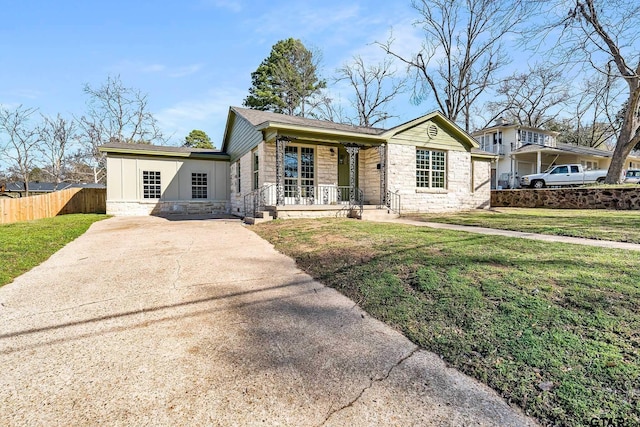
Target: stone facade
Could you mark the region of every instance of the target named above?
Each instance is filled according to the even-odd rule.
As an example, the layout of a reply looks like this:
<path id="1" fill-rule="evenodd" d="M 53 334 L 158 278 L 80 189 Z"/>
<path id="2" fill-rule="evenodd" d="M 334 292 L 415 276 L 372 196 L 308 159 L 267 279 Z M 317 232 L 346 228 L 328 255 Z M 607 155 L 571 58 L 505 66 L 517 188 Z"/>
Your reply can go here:
<path id="1" fill-rule="evenodd" d="M 177 201 L 151 201 L 147 202 L 127 201 L 107 201 L 107 214 L 117 216 L 136 216 L 159 215 L 195 215 L 218 214 L 227 214 L 229 211 L 229 202 L 225 200 L 214 201 L 210 200 L 199 201 L 195 200 L 179 200 Z"/>
<path id="2" fill-rule="evenodd" d="M 512 190 L 495 190 L 491 192 L 491 207 L 555 208 L 566 209 L 604 209 L 627 210 L 640 210 L 640 188 L 593 188 L 530 189 Z"/>
<path id="3" fill-rule="evenodd" d="M 238 215 L 244 215 L 244 195 L 249 193 L 252 191 L 253 177 L 253 151 L 250 151 L 243 156 L 237 161 L 232 163 L 230 166 L 230 179 L 231 185 L 230 200 L 231 214 Z M 240 167 L 240 188 L 238 188 L 238 164 Z M 263 157 L 258 157 L 261 162 Z M 260 151 L 258 151 L 258 155 L 260 155 Z"/>
<path id="4" fill-rule="evenodd" d="M 452 150 L 446 151 L 446 188 L 440 189 L 416 188 L 416 147 L 410 145 L 388 144 L 388 190 L 399 193 L 401 198 L 401 209 L 402 213 L 413 212 L 449 212 L 489 207 L 490 191 L 490 161 L 471 157 L 469 152 Z"/>
<path id="5" fill-rule="evenodd" d="M 370 147 L 359 152 L 359 183 L 364 195 L 365 204 L 380 204 L 380 170 L 377 168 L 380 163 L 380 156 L 377 147 Z"/>

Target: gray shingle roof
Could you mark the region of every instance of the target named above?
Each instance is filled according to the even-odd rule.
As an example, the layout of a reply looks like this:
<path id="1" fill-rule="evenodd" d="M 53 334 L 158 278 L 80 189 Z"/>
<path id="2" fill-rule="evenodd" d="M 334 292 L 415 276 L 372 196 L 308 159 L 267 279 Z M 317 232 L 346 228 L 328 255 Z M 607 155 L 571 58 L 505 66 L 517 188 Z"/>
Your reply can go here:
<path id="1" fill-rule="evenodd" d="M 99 147 L 105 148 L 126 149 L 146 151 L 153 151 L 171 153 L 199 153 L 220 154 L 224 154 L 220 151 L 215 149 L 209 149 L 195 148 L 180 146 L 163 146 L 148 144 L 119 143 L 118 143 L 107 143 Z"/>
<path id="2" fill-rule="evenodd" d="M 235 107 L 230 107 L 234 112 L 248 121 L 251 125 L 256 126 L 269 122 L 276 124 L 302 126 L 312 128 L 358 133 L 366 135 L 381 135 L 386 129 L 376 128 L 370 128 L 345 124 L 341 124 L 328 121 L 306 118 L 297 116 L 293 116 L 258 110 Z"/>

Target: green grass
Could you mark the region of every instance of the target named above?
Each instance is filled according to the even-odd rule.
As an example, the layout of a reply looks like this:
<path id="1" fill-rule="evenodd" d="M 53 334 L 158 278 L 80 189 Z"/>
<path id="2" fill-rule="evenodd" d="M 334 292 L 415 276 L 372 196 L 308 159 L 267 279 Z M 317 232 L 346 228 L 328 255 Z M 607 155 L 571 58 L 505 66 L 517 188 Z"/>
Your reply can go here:
<path id="1" fill-rule="evenodd" d="M 586 210 L 533 209 L 515 208 L 496 208 L 488 211 L 482 210 L 450 214 L 419 214 L 405 216 L 407 218 L 430 222 L 435 222 L 486 227 L 501 229 L 546 234 L 635 243 L 640 243 L 640 211 Z"/>
<path id="2" fill-rule="evenodd" d="M 89 214 L 72 214 L 39 220 L 0 225 L 0 278 L 0 286 L 10 283 L 13 279 L 40 264 L 61 248 L 85 232 L 92 223 L 107 218 L 107 215 Z"/>
<path id="3" fill-rule="evenodd" d="M 276 221 L 253 227 L 256 233 L 273 243 L 277 249 L 296 259 L 299 266 L 322 282 L 341 291 L 373 316 L 401 331 L 415 343 L 442 356 L 449 364 L 487 384 L 545 424 L 577 426 L 590 424 L 593 418 L 613 418 L 632 426 L 640 423 L 640 253 L 439 230 L 401 225 L 337 219 Z M 550 391 L 542 391 L 539 384 L 550 381 L 555 385 Z"/>

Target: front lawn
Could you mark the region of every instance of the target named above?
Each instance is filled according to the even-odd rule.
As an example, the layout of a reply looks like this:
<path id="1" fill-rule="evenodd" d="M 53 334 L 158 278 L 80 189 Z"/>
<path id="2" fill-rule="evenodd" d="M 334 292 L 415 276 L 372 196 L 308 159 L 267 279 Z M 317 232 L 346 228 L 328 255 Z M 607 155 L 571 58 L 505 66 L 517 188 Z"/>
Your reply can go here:
<path id="1" fill-rule="evenodd" d="M 38 220 L 0 225 L 0 278 L 0 287 L 10 282 L 16 277 L 26 272 L 46 260 L 54 253 L 86 231 L 92 223 L 107 218 L 107 215 L 91 214 L 73 214 Z"/>
<path id="2" fill-rule="evenodd" d="M 341 291 L 373 316 L 401 331 L 415 343 L 442 356 L 449 364 L 487 384 L 545 424 L 578 426 L 591 424 L 593 418 L 614 419 L 629 425 L 640 425 L 640 253 L 440 230 L 402 225 L 338 219 L 276 221 L 253 227 L 256 233 L 273 243 L 278 250 L 296 259 L 299 266 L 320 281 Z"/>
<path id="3" fill-rule="evenodd" d="M 460 213 L 444 214 L 423 214 L 407 215 L 406 218 L 429 222 L 434 222 L 476 226 L 535 233 L 577 237 L 633 243 L 640 243 L 640 212 L 635 211 L 538 209 L 511 208 L 495 208 L 491 210 L 479 210 Z"/>

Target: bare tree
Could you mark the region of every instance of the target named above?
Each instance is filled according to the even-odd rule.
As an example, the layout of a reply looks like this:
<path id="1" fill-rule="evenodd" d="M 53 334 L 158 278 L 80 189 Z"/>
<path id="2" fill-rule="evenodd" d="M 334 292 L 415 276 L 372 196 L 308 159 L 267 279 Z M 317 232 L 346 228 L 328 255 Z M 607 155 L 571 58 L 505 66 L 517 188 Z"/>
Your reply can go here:
<path id="1" fill-rule="evenodd" d="M 355 93 L 350 103 L 357 113 L 357 120 L 352 120 L 360 126 L 373 127 L 394 116 L 389 113 L 387 109 L 388 103 L 405 90 L 407 79 L 395 79 L 396 70 L 392 67 L 392 60 L 387 60 L 375 65 L 365 65 L 361 56 L 355 56 L 351 63 L 345 64 L 337 70 L 337 76 L 336 81 L 347 81 Z"/>
<path id="2" fill-rule="evenodd" d="M 609 149 L 612 140 L 614 140 L 620 129 L 620 122 L 615 112 L 619 110 L 616 102 L 619 92 L 616 82 L 609 73 L 597 75 L 598 74 L 585 78 L 579 90 L 579 94 L 574 104 L 575 130 L 570 136 L 573 140 L 569 143 L 597 148 Z"/>
<path id="3" fill-rule="evenodd" d="M 492 112 L 493 116 L 489 123 L 503 115 L 509 119 L 525 126 L 542 128 L 557 117 L 561 111 L 559 107 L 565 106 L 570 98 L 570 94 L 567 83 L 563 77 L 563 70 L 545 66 L 537 65 L 530 68 L 528 72 L 516 72 L 502 81 L 496 89 L 499 100 L 488 102 L 488 110 Z"/>
<path id="4" fill-rule="evenodd" d="M 609 77 L 623 81 L 627 85 L 625 108 L 617 137 L 617 141 L 605 183 L 619 183 L 627 158 L 636 145 L 640 144 L 640 50 L 638 46 L 640 34 L 637 30 L 637 24 L 640 20 L 640 4 L 623 0 L 579 0 L 565 1 L 560 0 L 551 2 L 541 2 L 544 15 L 548 17 L 557 12 L 555 20 L 551 20 L 546 28 L 556 41 L 555 52 L 560 54 L 564 62 L 583 64 Z"/>
<path id="5" fill-rule="evenodd" d="M 325 89 L 309 99 L 308 117 L 314 118 L 320 120 L 330 121 L 335 123 L 350 124 L 354 124 L 352 120 L 349 117 L 340 98 L 336 99 L 332 98 Z"/>
<path id="6" fill-rule="evenodd" d="M 21 105 L 13 109 L 0 109 L 0 133 L 4 134 L 6 138 L 6 142 L 2 143 L 2 139 L 0 139 L 0 152 L 13 163 L 13 169 L 19 177 L 24 181 L 25 189 L 25 195 L 29 196 L 29 187 L 30 173 L 34 167 L 36 158 L 35 154 L 40 141 L 38 127 L 30 123 L 30 117 L 38 110 L 34 108 L 26 108 Z"/>
<path id="7" fill-rule="evenodd" d="M 412 6 L 421 16 L 414 24 L 422 28 L 425 38 L 420 51 L 412 56 L 404 56 L 394 48 L 392 38 L 385 43 L 376 43 L 387 53 L 407 64 L 408 68 L 415 73 L 414 88 L 414 101 L 419 103 L 429 96 L 433 96 L 439 109 L 452 121 L 459 121 L 461 116 L 466 130 L 470 130 L 472 106 L 488 87 L 496 83 L 495 78 L 496 71 L 509 62 L 503 46 L 504 37 L 513 32 L 528 17 L 528 2 L 519 0 L 412 0 Z"/>
<path id="8" fill-rule="evenodd" d="M 51 175 L 54 182 L 59 183 L 63 181 L 65 177 L 65 163 L 67 151 L 76 139 L 77 123 L 73 120 L 64 119 L 59 113 L 55 119 L 43 116 L 43 125 L 40 131 L 40 138 L 41 142 L 39 149 L 46 160 L 47 164 L 44 170 Z"/>
<path id="9" fill-rule="evenodd" d="M 87 105 L 88 109 L 87 113 L 78 120 L 78 138 L 85 148 L 86 157 L 93 163 L 95 182 L 103 182 L 105 177 L 105 166 L 104 155 L 98 151 L 98 147 L 108 142 L 131 143 L 162 143 L 166 141 L 153 114 L 148 111 L 148 96 L 137 89 L 124 87 L 119 76 L 114 77 L 110 76 L 102 86 L 95 88 L 87 83 L 84 88 L 84 92 L 88 97 Z"/>

